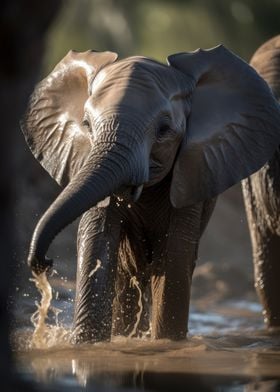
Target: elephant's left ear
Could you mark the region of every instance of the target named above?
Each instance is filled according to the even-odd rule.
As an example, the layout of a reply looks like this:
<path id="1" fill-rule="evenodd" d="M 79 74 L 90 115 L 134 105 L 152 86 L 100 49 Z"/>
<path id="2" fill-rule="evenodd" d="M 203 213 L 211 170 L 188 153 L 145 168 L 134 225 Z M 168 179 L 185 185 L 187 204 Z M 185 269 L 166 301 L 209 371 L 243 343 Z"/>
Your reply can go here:
<path id="1" fill-rule="evenodd" d="M 191 105 L 190 114 L 187 121 L 187 130 L 174 167 L 171 189 L 171 201 L 174 207 L 181 207 L 214 197 L 245 177 L 258 170 L 271 156 L 280 143 L 280 111 L 279 106 L 266 82 L 245 62 L 221 45 L 209 50 L 198 50 L 194 52 L 177 54 L 167 57 L 170 65 L 186 75 L 186 93 L 191 96 Z"/>
<path id="2" fill-rule="evenodd" d="M 65 186 L 72 180 L 87 159 L 92 147 L 91 142 L 92 138 L 87 127 L 82 126 L 85 104 L 89 97 L 92 80 L 101 69 L 117 60 L 117 54 L 112 52 L 97 52 L 91 50 L 79 53 L 71 50 L 57 65 L 51 73 L 35 87 L 21 125 L 26 141 L 35 157 L 48 172 L 60 185 Z"/>

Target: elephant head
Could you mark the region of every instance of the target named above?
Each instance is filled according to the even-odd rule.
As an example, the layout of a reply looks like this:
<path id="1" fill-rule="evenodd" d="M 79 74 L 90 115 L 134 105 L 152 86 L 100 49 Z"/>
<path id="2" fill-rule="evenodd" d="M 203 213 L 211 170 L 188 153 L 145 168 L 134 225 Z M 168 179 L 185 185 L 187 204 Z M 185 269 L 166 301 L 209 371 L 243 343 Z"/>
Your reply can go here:
<path id="1" fill-rule="evenodd" d="M 251 59 L 250 63 L 258 73 L 268 84 L 271 88 L 275 97 L 276 97 L 279 102 L 280 96 L 280 80 L 279 75 L 280 53 L 280 34 L 270 39 L 260 46 Z"/>
<path id="2" fill-rule="evenodd" d="M 33 234 L 28 261 L 37 273 L 47 268 L 51 264 L 44 256 L 52 240 L 65 226 L 106 197 L 115 194 L 125 194 L 137 199 L 140 195 L 142 186 L 148 187 L 159 182 L 170 173 L 170 199 L 173 207 L 178 208 L 213 197 L 258 169 L 270 158 L 280 141 L 280 114 L 278 106 L 267 85 L 250 66 L 221 45 L 212 49 L 175 54 L 168 57 L 168 66 L 144 57 L 132 57 L 117 61 L 116 53 L 87 51 L 83 53 L 71 51 L 37 87 L 32 97 L 23 125 L 23 132 L 32 152 L 46 170 L 65 188 L 41 218 Z"/>

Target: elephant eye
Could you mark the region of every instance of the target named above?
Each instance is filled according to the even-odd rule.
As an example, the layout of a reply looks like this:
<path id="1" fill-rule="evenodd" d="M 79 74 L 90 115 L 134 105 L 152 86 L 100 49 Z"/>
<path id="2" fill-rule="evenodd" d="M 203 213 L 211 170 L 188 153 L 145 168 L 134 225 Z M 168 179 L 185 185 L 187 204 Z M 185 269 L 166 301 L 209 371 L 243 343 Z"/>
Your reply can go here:
<path id="1" fill-rule="evenodd" d="M 87 118 L 84 118 L 82 122 L 82 126 L 88 128 L 89 132 L 90 130 L 90 124 Z"/>
<path id="2" fill-rule="evenodd" d="M 156 138 L 160 140 L 161 139 L 165 137 L 170 131 L 170 127 L 169 124 L 163 124 L 157 129 L 156 134 Z"/>

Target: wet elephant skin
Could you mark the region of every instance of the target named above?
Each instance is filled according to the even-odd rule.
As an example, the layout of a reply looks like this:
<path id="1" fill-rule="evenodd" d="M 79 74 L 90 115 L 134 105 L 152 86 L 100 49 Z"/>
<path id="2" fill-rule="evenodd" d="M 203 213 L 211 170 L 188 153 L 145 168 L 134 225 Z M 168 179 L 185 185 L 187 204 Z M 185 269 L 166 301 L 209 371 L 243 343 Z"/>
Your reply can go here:
<path id="1" fill-rule="evenodd" d="M 280 248 L 280 151 L 278 147 L 273 156 L 262 168 L 247 179 L 243 181 L 243 192 L 252 243 L 254 267 L 255 273 L 255 286 L 264 309 L 264 318 L 268 327 L 280 327 L 280 287 L 279 283 L 280 273 L 280 264 L 279 260 Z M 265 43 L 257 50 L 251 60 L 252 65 L 267 82 L 271 88 L 275 96 L 279 102 L 280 96 L 280 36 L 276 36 Z"/>
<path id="2" fill-rule="evenodd" d="M 232 185 L 259 169 L 271 157 L 280 141 L 280 113 L 278 104 L 267 85 L 254 69 L 221 45 L 211 49 L 169 55 L 167 65 L 148 58 L 137 56 L 119 60 L 116 53 L 88 51 L 83 53 L 71 51 L 35 89 L 22 125 L 26 140 L 32 152 L 42 165 L 64 189 L 39 220 L 32 236 L 27 263 L 37 274 L 51 268 L 53 262 L 46 257 L 49 246 L 56 235 L 75 219 L 82 215 L 78 232 L 77 283 L 73 341 L 77 342 L 109 340 L 112 335 L 138 336 L 148 331 L 151 320 L 151 337 L 156 338 L 182 339 L 186 337 L 191 281 L 200 237 L 212 213 L 217 195 Z"/>

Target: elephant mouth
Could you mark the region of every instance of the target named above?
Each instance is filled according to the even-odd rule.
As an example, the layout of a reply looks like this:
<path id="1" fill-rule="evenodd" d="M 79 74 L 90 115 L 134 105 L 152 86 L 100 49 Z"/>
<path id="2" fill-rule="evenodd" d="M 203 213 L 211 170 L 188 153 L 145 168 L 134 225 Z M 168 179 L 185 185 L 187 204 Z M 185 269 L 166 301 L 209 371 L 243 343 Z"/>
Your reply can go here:
<path id="1" fill-rule="evenodd" d="M 143 190 L 144 184 L 140 184 L 142 185 L 134 186 L 131 188 L 131 197 L 134 202 L 135 202 L 139 199 L 141 195 Z"/>
<path id="2" fill-rule="evenodd" d="M 156 163 L 153 161 L 149 166 L 149 180 L 145 183 L 145 187 L 149 187 L 161 181 L 164 177 L 166 173 L 165 172 L 164 167 L 162 164 L 158 163 Z"/>
<path id="3" fill-rule="evenodd" d="M 156 175 L 158 175 L 162 173 L 164 169 L 162 164 L 153 160 L 149 166 L 149 179 L 150 179 Z"/>
<path id="4" fill-rule="evenodd" d="M 141 185 L 135 185 L 128 187 L 120 188 L 117 193 L 118 194 L 114 194 L 117 198 L 121 197 L 121 199 L 126 201 L 127 202 L 134 201 L 132 202 L 137 202 L 139 199 L 142 193 L 144 186 L 144 184 L 139 184 Z"/>

